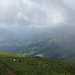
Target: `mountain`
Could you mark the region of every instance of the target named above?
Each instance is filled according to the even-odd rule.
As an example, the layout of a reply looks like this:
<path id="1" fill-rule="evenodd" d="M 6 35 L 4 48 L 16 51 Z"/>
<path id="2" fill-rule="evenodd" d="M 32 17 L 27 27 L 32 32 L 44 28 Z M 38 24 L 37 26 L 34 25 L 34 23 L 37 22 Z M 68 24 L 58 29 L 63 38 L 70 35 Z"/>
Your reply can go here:
<path id="1" fill-rule="evenodd" d="M 50 27 L 42 27 L 44 28 L 38 27 L 26 27 L 26 28 L 23 26 L 19 27 L 15 28 L 17 27 L 8 28 L 0 28 L 0 51 L 2 51 L 12 53 L 16 53 L 16 49 L 18 49 L 24 45 L 26 45 L 39 42 L 43 41 L 56 37 L 62 37 L 67 35 L 71 35 L 75 36 L 74 31 L 75 33 L 75 28 L 74 30 L 75 26 L 70 26 L 66 27 L 68 26 L 64 26 Z"/>
<path id="2" fill-rule="evenodd" d="M 32 58 L 24 57 L 20 56 L 7 53 L 3 52 L 0 52 L 0 75 L 75 75 L 75 65 L 70 64 L 59 61 L 52 60 L 46 59 Z M 18 62 L 13 62 L 14 59 L 19 60 L 21 61 Z"/>
<path id="3" fill-rule="evenodd" d="M 8 30 L 9 29 L 0 28 L 0 51 L 5 51 L 6 52 L 13 53 L 15 49 L 16 49 L 23 45 L 20 41 L 20 40 L 16 38 L 18 38 L 16 33 L 13 32 Z"/>
<path id="4" fill-rule="evenodd" d="M 27 45 L 40 42 L 43 41 L 53 38 L 58 37 L 62 37 L 67 35 L 71 35 L 75 36 L 74 31 L 75 33 L 75 28 L 74 30 L 75 27 L 73 26 L 67 26 L 69 27 L 65 26 L 59 26 L 57 27 L 48 27 L 44 28 L 30 27 L 25 27 L 27 28 L 23 27 L 19 27 L 15 28 L 17 27 L 12 28 L 14 27 L 10 28 L 0 28 L 0 51 L 9 52 L 10 53 L 14 53 L 15 54 L 19 48 L 25 45 Z"/>
<path id="5" fill-rule="evenodd" d="M 17 50 L 17 54 L 30 57 L 39 57 L 51 59 L 58 60 L 66 61 L 70 62 L 75 63 L 74 58 L 75 60 L 75 36 L 70 36 L 72 35 L 68 36 L 58 37 L 46 40 L 41 42 L 36 43 L 32 44 L 34 43 L 27 45 L 26 45 Z"/>
<path id="6" fill-rule="evenodd" d="M 15 50 L 16 50 L 17 48 L 20 48 L 21 46 L 26 45 L 26 44 L 33 43 L 33 42 L 37 42 L 41 40 L 47 39 L 47 37 L 44 37 L 44 36 L 42 37 L 41 36 L 39 37 L 40 34 L 34 31 L 22 30 L 22 31 L 21 30 L 18 30 L 18 31 L 11 29 L 0 28 L 0 51 L 9 52 L 9 53 L 15 53 L 16 52 Z M 34 33 L 33 32 L 34 32 Z M 37 33 L 37 34 L 36 33 Z M 38 34 L 38 35 L 37 35 Z M 42 39 L 43 38 L 43 39 Z"/>

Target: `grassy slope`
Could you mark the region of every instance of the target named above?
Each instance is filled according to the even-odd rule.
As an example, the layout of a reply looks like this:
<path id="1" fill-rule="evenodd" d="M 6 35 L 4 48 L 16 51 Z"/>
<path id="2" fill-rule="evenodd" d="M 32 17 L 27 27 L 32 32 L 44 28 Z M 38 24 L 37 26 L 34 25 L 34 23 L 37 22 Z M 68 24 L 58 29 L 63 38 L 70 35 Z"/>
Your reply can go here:
<path id="1" fill-rule="evenodd" d="M 69 64 L 59 61 L 45 59 L 31 58 L 16 56 L 8 53 L 4 53 L 2 52 L 0 53 L 2 57 L 0 57 L 0 62 L 4 62 L 6 64 L 18 75 L 75 75 L 75 71 L 73 70 L 75 70 L 75 66 L 73 66 Z M 5 73 L 3 66 L 5 66 L 1 64 L 0 67 L 0 75 L 7 75 L 7 73 Z M 15 62 L 11 61 L 14 59 L 18 59 L 22 60 L 19 62 Z M 1 71 L 2 69 L 2 73 Z"/>
<path id="2" fill-rule="evenodd" d="M 0 57 L 23 57 L 21 56 L 9 53 L 3 52 L 0 51 Z"/>
<path id="3" fill-rule="evenodd" d="M 8 75 L 4 67 L 5 67 L 3 63 L 4 62 L 6 61 L 3 59 L 7 58 L 6 59 L 8 58 L 15 57 L 22 57 L 17 55 L 4 52 L 0 52 L 0 75 Z"/>
<path id="4" fill-rule="evenodd" d="M 8 75 L 5 70 L 3 66 L 4 65 L 0 63 L 0 75 Z"/>

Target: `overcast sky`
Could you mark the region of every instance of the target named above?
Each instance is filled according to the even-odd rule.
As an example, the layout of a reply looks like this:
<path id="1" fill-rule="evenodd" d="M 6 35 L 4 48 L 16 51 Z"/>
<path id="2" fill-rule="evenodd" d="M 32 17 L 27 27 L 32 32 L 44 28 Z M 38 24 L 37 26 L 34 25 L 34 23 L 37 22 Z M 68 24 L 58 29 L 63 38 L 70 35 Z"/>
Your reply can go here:
<path id="1" fill-rule="evenodd" d="M 6 27 L 13 26 L 11 27 L 16 26 L 24 26 L 22 25 L 28 26 L 43 27 L 47 26 L 48 28 L 48 26 L 52 27 L 53 26 L 68 25 L 75 25 L 75 0 L 0 0 L 0 27 Z"/>

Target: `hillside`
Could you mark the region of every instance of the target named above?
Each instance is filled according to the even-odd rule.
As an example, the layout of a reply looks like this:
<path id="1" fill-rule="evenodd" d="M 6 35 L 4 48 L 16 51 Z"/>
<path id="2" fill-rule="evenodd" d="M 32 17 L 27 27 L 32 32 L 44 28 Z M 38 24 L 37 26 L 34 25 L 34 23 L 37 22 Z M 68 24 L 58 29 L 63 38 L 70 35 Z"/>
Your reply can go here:
<path id="1" fill-rule="evenodd" d="M 11 75 L 7 72 L 7 70 L 6 70 L 7 68 L 6 68 L 7 67 L 7 64 L 5 62 L 7 59 L 9 59 L 9 58 L 13 58 L 13 57 L 22 57 L 14 54 L 6 53 L 6 52 L 0 52 L 0 75 Z M 5 59 L 6 59 L 6 60 Z M 9 63 L 9 62 L 8 62 Z M 11 74 L 12 75 L 12 74 Z"/>
<path id="2" fill-rule="evenodd" d="M 3 52 L 0 51 L 0 57 L 23 57 L 21 56 L 9 53 Z"/>
<path id="3" fill-rule="evenodd" d="M 0 51 L 2 51 L 12 53 L 17 53 L 15 51 L 18 47 L 18 50 L 21 46 L 25 45 L 39 42 L 44 41 L 48 39 L 56 37 L 60 37 L 61 35 L 61 37 L 65 35 L 73 35 L 74 37 L 75 33 L 74 34 L 75 30 L 75 26 L 67 26 L 69 27 L 65 26 L 51 27 L 42 28 L 30 27 L 25 28 L 23 25 L 23 27 L 19 26 L 21 27 L 14 28 L 10 27 L 12 28 L 0 28 Z"/>
<path id="4" fill-rule="evenodd" d="M 75 36 L 62 36 L 64 37 L 59 37 L 53 38 L 42 42 L 34 43 L 36 44 L 31 44 L 24 46 L 17 50 L 17 54 L 30 57 L 39 57 L 52 59 L 57 60 L 61 60 L 69 62 L 75 63 L 74 58 L 75 60 Z"/>
<path id="5" fill-rule="evenodd" d="M 59 61 L 52 60 L 46 59 L 31 58 L 24 57 L 16 56 L 12 54 L 0 52 L 0 56 L 4 56 L 5 57 L 0 57 L 0 75 L 75 75 L 75 70 L 74 72 L 75 66 L 70 64 Z M 20 60 L 20 62 L 14 62 L 11 60 L 16 59 Z"/>

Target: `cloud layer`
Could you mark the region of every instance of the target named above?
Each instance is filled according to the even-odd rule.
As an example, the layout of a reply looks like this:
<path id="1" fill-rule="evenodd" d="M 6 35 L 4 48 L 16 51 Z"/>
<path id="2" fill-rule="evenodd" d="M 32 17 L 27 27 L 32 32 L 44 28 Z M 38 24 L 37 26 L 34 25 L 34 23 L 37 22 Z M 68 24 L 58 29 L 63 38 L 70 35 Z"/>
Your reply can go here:
<path id="1" fill-rule="evenodd" d="M 0 27 L 16 26 L 20 26 L 18 25 L 23 26 L 21 25 L 30 26 L 36 26 L 40 27 L 41 25 L 41 27 L 46 26 L 51 26 L 66 25 L 74 25 L 75 23 L 75 1 L 73 0 L 15 0 L 17 1 L 13 0 L 0 0 Z"/>

